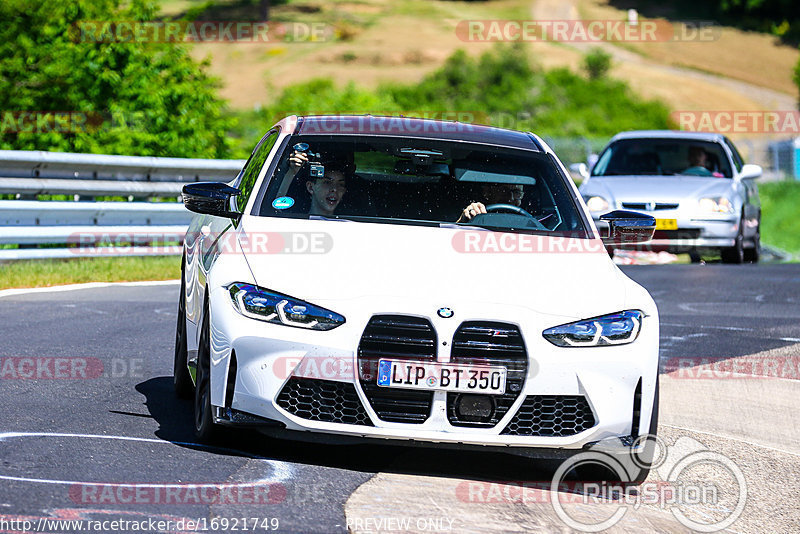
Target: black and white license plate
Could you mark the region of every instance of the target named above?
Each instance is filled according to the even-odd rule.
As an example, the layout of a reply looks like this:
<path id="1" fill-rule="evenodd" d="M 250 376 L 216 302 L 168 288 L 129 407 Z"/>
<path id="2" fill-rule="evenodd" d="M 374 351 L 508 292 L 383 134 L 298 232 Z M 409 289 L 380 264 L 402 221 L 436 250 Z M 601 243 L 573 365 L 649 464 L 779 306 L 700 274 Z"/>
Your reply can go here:
<path id="1" fill-rule="evenodd" d="M 378 368 L 377 385 L 382 387 L 427 390 L 470 392 L 501 395 L 505 393 L 507 368 L 499 366 L 481 366 L 380 359 Z"/>

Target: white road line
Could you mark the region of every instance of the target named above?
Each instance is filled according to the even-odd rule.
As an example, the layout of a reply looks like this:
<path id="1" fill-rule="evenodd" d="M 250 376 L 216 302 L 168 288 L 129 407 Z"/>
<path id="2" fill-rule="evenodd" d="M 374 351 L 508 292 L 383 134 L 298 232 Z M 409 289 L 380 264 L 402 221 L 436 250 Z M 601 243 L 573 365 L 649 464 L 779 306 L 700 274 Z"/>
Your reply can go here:
<path id="1" fill-rule="evenodd" d="M 38 293 L 69 291 L 85 289 L 103 288 L 113 286 L 133 287 L 140 286 L 151 286 L 172 285 L 179 284 L 181 280 L 165 280 L 163 281 L 148 281 L 126 282 L 95 282 L 55 286 L 31 288 L 17 288 L 0 290 L 0 298 L 10 296 Z"/>
<path id="2" fill-rule="evenodd" d="M 687 431 L 716 437 L 722 439 L 726 439 L 745 443 L 754 446 L 790 455 L 800 457 L 800 453 L 785 450 L 770 446 L 757 443 L 744 439 L 726 435 L 705 431 L 664 423 L 660 423 L 658 425 Z"/>
<path id="3" fill-rule="evenodd" d="M 209 451 L 221 451 L 236 454 L 260 461 L 272 467 L 273 475 L 256 481 L 239 483 L 189 483 L 167 484 L 115 483 L 76 481 L 19 477 L 0 475 L 0 479 L 6 480 L 49 484 L 112 487 L 136 487 L 157 488 L 184 487 L 188 486 L 197 487 L 225 488 L 232 487 L 248 487 L 265 484 L 283 482 L 290 480 L 294 477 L 292 464 L 233 449 L 222 447 L 211 446 L 200 443 L 169 441 L 151 438 L 143 438 L 124 436 L 67 433 L 31 432 L 2 432 L 0 436 L 0 442 L 12 439 L 31 437 L 58 437 L 92 439 L 100 439 L 149 443 L 170 444 L 205 449 Z"/>
<path id="4" fill-rule="evenodd" d="M 689 328 L 698 329 L 712 329 L 725 330 L 736 331 L 755 332 L 758 330 L 752 328 L 734 327 L 724 326 L 702 325 L 691 325 L 675 323 L 663 323 L 662 321 L 661 326 L 668 326 Z"/>

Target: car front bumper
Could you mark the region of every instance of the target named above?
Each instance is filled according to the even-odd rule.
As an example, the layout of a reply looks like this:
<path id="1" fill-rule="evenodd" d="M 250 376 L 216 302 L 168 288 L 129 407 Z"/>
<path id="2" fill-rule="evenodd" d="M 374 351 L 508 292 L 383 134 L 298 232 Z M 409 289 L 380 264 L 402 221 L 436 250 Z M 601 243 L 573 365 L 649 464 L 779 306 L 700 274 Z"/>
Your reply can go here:
<path id="1" fill-rule="evenodd" d="M 602 440 L 616 440 L 648 432 L 658 368 L 658 316 L 651 302 L 639 307 L 650 311 L 635 342 L 626 345 L 585 348 L 560 348 L 549 343 L 540 335 L 544 329 L 570 321 L 566 318 L 543 315 L 522 307 L 464 303 L 459 308 L 459 320 L 420 315 L 419 309 L 437 309 L 402 298 L 382 298 L 379 309 L 373 299 L 357 299 L 344 303 L 314 302 L 347 316 L 347 323 L 331 331 L 313 331 L 262 322 L 241 316 L 232 306 L 227 291 L 219 288 L 211 292 L 211 399 L 219 422 L 236 423 L 226 416 L 234 412 L 256 417 L 248 422 L 255 424 L 262 420 L 265 431 L 279 430 L 320 433 L 343 438 L 374 438 L 418 443 L 552 449 L 577 449 Z M 359 344 L 372 315 L 384 313 L 425 318 L 435 329 L 440 358 L 462 322 L 473 320 L 499 321 L 519 327 L 527 354 L 527 368 L 521 391 L 497 424 L 482 429 L 452 423 L 452 405 L 443 391 L 434 393 L 427 419 L 418 423 L 388 421 L 380 416 L 359 375 Z M 523 427 L 538 416 L 542 430 L 519 436 L 509 430 Z M 285 401 L 290 381 L 308 394 L 304 397 L 293 392 L 295 399 L 290 407 Z M 235 354 L 236 376 L 228 377 Z M 635 403 L 642 414 L 634 421 Z M 594 424 L 585 423 L 587 408 Z M 582 399 L 584 408 L 576 407 L 574 399 Z M 585 419 L 583 425 L 575 423 L 579 415 Z M 571 409 L 582 410 L 582 415 L 570 413 Z M 536 411 L 537 399 L 542 407 Z M 361 408 L 360 416 L 352 415 Z"/>

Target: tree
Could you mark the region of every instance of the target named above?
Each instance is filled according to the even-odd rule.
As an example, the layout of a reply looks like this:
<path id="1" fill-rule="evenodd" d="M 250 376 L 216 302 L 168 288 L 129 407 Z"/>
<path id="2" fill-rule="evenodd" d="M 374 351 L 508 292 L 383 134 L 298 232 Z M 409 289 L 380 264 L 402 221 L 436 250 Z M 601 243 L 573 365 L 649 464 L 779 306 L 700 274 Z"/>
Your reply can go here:
<path id="1" fill-rule="evenodd" d="M 0 148 L 216 158 L 226 157 L 229 151 L 226 133 L 232 123 L 224 114 L 224 103 L 216 94 L 217 81 L 207 74 L 207 64 L 195 62 L 189 55 L 187 45 L 181 42 L 166 42 L 151 32 L 144 42 L 121 32 L 123 23 L 149 22 L 155 27 L 156 6 L 146 0 L 132 0 L 123 6 L 120 0 L 4 0 L 0 7 L 0 84 L 0 109 L 4 115 L 0 124 Z M 79 119 L 66 128 L 52 127 L 46 119 L 37 123 L 17 121 L 27 114 L 42 118 L 52 112 L 67 112 Z"/>
<path id="2" fill-rule="evenodd" d="M 800 60 L 799 60 L 797 65 L 795 68 L 794 76 L 794 80 L 795 82 L 798 87 L 798 109 L 800 109 Z"/>
<path id="3" fill-rule="evenodd" d="M 611 66 L 611 62 L 612 56 L 601 48 L 597 47 L 593 47 L 588 53 L 584 55 L 583 62 L 583 67 L 590 79 L 595 79 L 604 78 L 607 74 Z"/>

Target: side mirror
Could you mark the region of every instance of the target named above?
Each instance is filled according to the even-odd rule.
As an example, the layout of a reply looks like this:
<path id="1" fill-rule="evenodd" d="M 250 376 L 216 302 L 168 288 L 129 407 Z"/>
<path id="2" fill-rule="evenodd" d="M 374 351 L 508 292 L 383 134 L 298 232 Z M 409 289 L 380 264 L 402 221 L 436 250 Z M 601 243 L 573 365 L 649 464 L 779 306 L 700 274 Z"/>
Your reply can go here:
<path id="1" fill-rule="evenodd" d="M 182 190 L 183 203 L 187 209 L 193 212 L 234 219 L 238 221 L 242 213 L 229 211 L 230 199 L 241 194 L 241 190 L 220 182 L 198 182 L 185 185 Z"/>
<path id="2" fill-rule="evenodd" d="M 621 210 L 616 210 L 600 216 L 600 220 L 608 223 L 609 229 L 608 236 L 603 238 L 605 243 L 643 243 L 651 240 L 654 234 L 656 222 L 654 217 L 646 214 L 633 211 Z"/>
<path id="3" fill-rule="evenodd" d="M 738 177 L 743 180 L 748 179 L 754 179 L 758 178 L 762 175 L 763 171 L 761 166 L 753 164 L 745 164 L 742 169 Z"/>
<path id="4" fill-rule="evenodd" d="M 571 173 L 579 174 L 585 181 L 589 176 L 589 170 L 588 166 L 584 163 L 574 163 L 569 165 L 569 169 Z"/>

